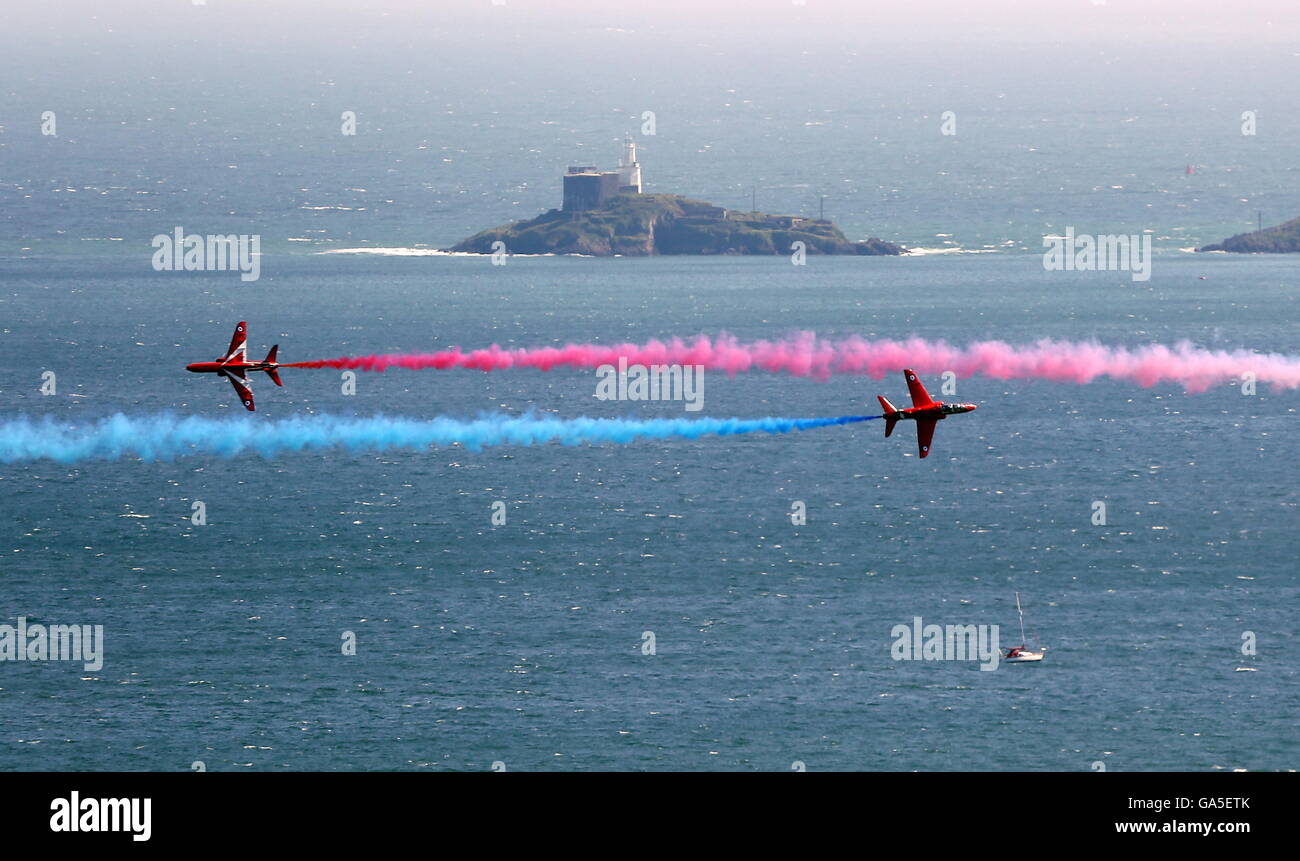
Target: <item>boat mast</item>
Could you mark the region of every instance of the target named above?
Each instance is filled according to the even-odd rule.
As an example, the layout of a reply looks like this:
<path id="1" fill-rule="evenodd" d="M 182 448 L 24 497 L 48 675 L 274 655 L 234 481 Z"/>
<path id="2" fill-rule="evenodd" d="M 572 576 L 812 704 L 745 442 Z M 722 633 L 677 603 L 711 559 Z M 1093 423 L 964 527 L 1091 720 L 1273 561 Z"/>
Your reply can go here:
<path id="1" fill-rule="evenodd" d="M 1023 616 L 1023 611 L 1021 607 L 1020 597 L 1018 591 L 1015 594 L 1018 613 L 1019 614 L 1022 644 L 1023 645 L 1027 643 L 1025 636 Z"/>

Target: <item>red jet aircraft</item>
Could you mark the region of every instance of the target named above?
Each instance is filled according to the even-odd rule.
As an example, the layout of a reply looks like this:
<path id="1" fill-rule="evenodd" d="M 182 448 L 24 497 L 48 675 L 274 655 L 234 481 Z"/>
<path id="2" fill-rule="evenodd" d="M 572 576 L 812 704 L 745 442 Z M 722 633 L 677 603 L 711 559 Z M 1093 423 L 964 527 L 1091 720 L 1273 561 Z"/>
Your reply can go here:
<path id="1" fill-rule="evenodd" d="M 191 363 L 185 368 L 189 371 L 199 373 L 217 373 L 227 378 L 232 384 L 241 402 L 248 411 L 254 411 L 254 400 L 248 373 L 254 371 L 263 371 L 279 386 L 283 385 L 278 375 L 277 369 L 280 365 L 276 360 L 278 345 L 273 346 L 263 362 L 248 362 L 246 355 L 246 322 L 240 321 L 236 327 L 227 354 L 211 362 Z"/>
<path id="2" fill-rule="evenodd" d="M 877 398 L 885 412 L 883 416 L 886 420 L 884 435 L 889 438 L 898 420 L 916 420 L 920 459 L 926 458 L 929 453 L 936 423 L 949 415 L 974 411 L 978 406 L 969 403 L 949 404 L 932 400 L 913 370 L 905 369 L 904 373 L 911 396 L 913 407 L 900 411 L 883 396 Z"/>

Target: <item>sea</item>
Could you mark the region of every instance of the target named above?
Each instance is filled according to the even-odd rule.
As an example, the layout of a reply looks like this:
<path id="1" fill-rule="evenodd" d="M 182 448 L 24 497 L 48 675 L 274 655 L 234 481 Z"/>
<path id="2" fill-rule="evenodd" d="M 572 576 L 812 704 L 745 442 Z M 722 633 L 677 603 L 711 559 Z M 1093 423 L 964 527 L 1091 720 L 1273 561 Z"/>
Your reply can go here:
<path id="1" fill-rule="evenodd" d="M 980 408 L 941 424 L 925 461 L 906 426 L 886 440 L 879 421 L 776 435 L 396 451 L 0 463 L 0 623 L 103 625 L 103 664 L 0 660 L 0 770 L 434 771 L 1128 771 L 1293 770 L 1298 764 L 1297 392 L 1226 379 L 1202 392 L 1102 378 L 1082 384 L 976 375 L 956 380 L 955 398 Z M 674 402 L 603 402 L 592 370 L 392 370 L 345 379 L 338 370 L 285 368 L 283 389 L 258 381 L 256 413 L 245 413 L 224 381 L 183 371 L 223 353 L 235 322 L 248 320 L 250 357 L 277 343 L 281 362 L 373 353 L 622 342 L 725 333 L 747 340 L 818 335 L 1028 343 L 1054 338 L 1136 348 L 1151 343 L 1300 355 L 1296 257 L 1194 254 L 1196 246 L 1295 216 L 1297 116 L 1255 83 L 1294 69 L 1293 49 L 1204 46 L 1213 63 L 1186 65 L 1186 46 L 1104 41 L 1088 46 L 918 47 L 721 30 L 705 36 L 496 18 L 417 28 L 381 21 L 339 41 L 288 40 L 283 51 L 218 38 L 237 23 L 216 16 L 206 29 L 79 21 L 6 38 L 0 188 L 0 423 L 23 417 L 80 425 L 116 414 L 198 416 L 250 423 L 319 415 L 467 418 L 499 413 L 557 418 L 819 417 L 878 413 L 877 394 L 906 403 L 903 374 L 815 379 L 770 372 L 706 373 L 702 411 Z M 436 251 L 477 230 L 554 208 L 567 164 L 613 165 L 624 133 L 637 136 L 648 186 L 728 205 L 833 218 L 852 239 L 875 235 L 918 250 L 904 257 L 614 257 L 448 255 Z M 897 625 L 998 625 L 1003 646 L 1019 643 L 1018 592 L 1029 638 L 1048 647 L 1045 661 L 982 671 L 975 660 L 895 660 Z M 1153 235 L 1152 274 L 1046 271 L 1042 237 L 1065 231 Z M 260 274 L 154 271 L 151 238 L 174 230 L 261 236 Z M 1258 135 L 1241 134 L 1243 110 L 1258 111 Z M 582 62 L 554 60 L 578 36 Z M 342 111 L 356 112 L 357 135 L 340 134 Z M 55 111 L 57 135 L 40 134 L 44 110 Z M 956 113 L 956 135 L 941 134 L 942 112 Z M 42 50 L 72 59 L 39 65 Z"/>

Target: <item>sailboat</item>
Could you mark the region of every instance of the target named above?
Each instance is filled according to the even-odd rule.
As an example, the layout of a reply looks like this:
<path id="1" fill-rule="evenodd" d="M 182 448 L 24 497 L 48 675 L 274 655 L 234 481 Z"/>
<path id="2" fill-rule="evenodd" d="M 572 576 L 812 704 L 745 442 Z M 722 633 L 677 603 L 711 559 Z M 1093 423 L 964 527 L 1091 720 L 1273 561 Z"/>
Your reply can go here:
<path id="1" fill-rule="evenodd" d="M 1024 619 L 1019 593 L 1015 592 L 1017 610 L 1019 615 L 1022 645 L 1007 649 L 1003 661 L 1007 663 L 1036 662 L 1042 661 L 1045 655 L 1046 647 L 1041 647 L 1034 649 L 1030 649 L 1025 636 Z"/>

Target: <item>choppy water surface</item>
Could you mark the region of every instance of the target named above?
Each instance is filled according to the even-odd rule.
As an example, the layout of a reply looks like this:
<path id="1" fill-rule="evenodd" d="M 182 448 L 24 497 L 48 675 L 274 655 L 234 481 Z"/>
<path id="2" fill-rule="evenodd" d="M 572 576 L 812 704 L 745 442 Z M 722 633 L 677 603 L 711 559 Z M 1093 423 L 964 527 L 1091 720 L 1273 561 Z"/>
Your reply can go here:
<path id="1" fill-rule="evenodd" d="M 512 769 L 787 769 L 797 759 L 816 769 L 1085 769 L 1100 759 L 1112 770 L 1292 767 L 1295 747 L 1295 390 L 1245 396 L 1228 381 L 1199 395 L 1105 380 L 1079 385 L 961 378 L 957 395 L 981 408 L 941 424 L 932 457 L 918 461 L 909 428 L 884 440 L 879 423 L 767 435 L 593 446 L 314 453 L 59 465 L 50 461 L 0 466 L 6 615 L 47 623 L 104 624 L 106 662 L 96 673 L 68 663 L 0 663 L 0 766 L 12 769 L 134 768 L 287 769 L 487 768 L 498 759 Z M 284 371 L 285 389 L 259 385 L 259 412 L 244 415 L 222 381 L 183 373 L 183 364 L 221 353 L 234 320 L 250 320 L 252 354 L 277 341 L 286 361 L 354 352 L 634 339 L 725 330 L 746 338 L 781 337 L 795 325 L 831 334 L 981 338 L 1089 337 L 1126 346 L 1188 338 L 1200 345 L 1300 352 L 1287 264 L 1276 260 L 1161 257 L 1149 289 L 1099 273 L 1048 273 L 1030 255 L 809 261 L 512 259 L 506 267 L 459 258 L 270 257 L 255 288 L 232 286 L 216 275 L 144 274 L 111 261 L 5 266 L 0 371 L 7 414 L 85 422 L 110 414 L 170 412 L 260 422 L 315 413 L 472 418 L 480 412 L 683 418 L 681 404 L 601 403 L 591 371 L 394 371 L 360 375 L 356 396 L 343 396 L 337 370 Z M 823 416 L 866 412 L 878 393 L 906 402 L 902 377 L 810 379 L 756 373 L 706 376 L 704 416 Z M 980 672 L 974 663 L 893 662 L 890 631 L 896 623 L 997 624 L 1015 640 L 1014 591 L 1025 596 L 1030 625 L 1051 648 L 1044 664 Z M 38 394 L 44 369 L 56 370 L 60 397 Z M 1258 636 L 1258 656 L 1240 654 L 1243 631 Z M 191 524 L 193 501 L 206 503 L 208 525 Z M 1095 500 L 1107 503 L 1107 526 L 1091 524 Z M 343 631 L 356 633 L 357 655 L 341 655 Z M 807 525 L 791 524 L 793 502 L 807 504 Z M 492 526 L 493 502 L 505 502 L 506 524 Z M 643 633 L 654 632 L 657 655 L 642 655 Z"/>

